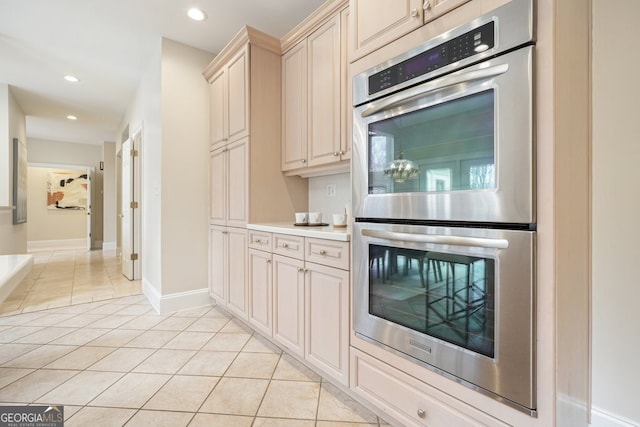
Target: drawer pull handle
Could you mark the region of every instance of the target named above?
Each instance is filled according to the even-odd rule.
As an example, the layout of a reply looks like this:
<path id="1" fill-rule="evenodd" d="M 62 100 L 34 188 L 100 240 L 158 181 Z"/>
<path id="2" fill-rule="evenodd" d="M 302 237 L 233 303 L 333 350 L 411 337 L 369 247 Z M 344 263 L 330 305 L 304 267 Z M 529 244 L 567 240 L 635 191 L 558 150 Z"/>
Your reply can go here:
<path id="1" fill-rule="evenodd" d="M 423 418 L 427 417 L 426 416 L 426 411 L 423 409 L 418 409 L 417 412 L 418 417 Z"/>
<path id="2" fill-rule="evenodd" d="M 260 244 L 261 243 L 261 239 L 256 239 L 255 242 L 256 243 Z"/>
<path id="3" fill-rule="evenodd" d="M 321 255 L 325 255 L 326 254 L 326 250 L 322 249 L 319 251 L 320 256 Z"/>
<path id="4" fill-rule="evenodd" d="M 289 247 L 287 243 L 283 243 L 282 246 L 284 248 L 288 248 Z"/>

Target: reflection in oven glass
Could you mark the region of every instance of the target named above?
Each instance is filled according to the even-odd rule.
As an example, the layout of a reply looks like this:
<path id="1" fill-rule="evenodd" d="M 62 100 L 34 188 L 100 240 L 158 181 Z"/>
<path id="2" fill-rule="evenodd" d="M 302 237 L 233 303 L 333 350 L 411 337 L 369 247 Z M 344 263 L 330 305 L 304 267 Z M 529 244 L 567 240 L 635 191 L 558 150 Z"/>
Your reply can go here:
<path id="1" fill-rule="evenodd" d="M 490 357 L 494 357 L 494 260 L 466 255 L 369 245 L 369 312 L 373 315 Z"/>

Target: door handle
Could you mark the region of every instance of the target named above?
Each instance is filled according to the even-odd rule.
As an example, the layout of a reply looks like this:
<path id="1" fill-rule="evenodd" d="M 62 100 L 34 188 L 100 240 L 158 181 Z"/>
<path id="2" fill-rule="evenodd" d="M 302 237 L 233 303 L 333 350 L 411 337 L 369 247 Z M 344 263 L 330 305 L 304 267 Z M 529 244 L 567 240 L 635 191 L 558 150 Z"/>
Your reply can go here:
<path id="1" fill-rule="evenodd" d="M 364 236 L 385 239 L 395 241 L 400 241 L 416 243 L 431 243 L 449 245 L 498 249 L 505 249 L 509 247 L 509 242 L 505 239 L 497 239 L 474 237 L 470 237 L 443 235 L 431 235 L 411 233 L 396 232 L 379 230 L 362 229 L 360 233 Z"/>
<path id="2" fill-rule="evenodd" d="M 484 79 L 496 76 L 507 72 L 509 68 L 509 64 L 503 64 L 469 71 L 457 72 L 447 76 L 431 81 L 376 102 L 372 103 L 361 113 L 362 117 L 367 117 L 383 110 L 387 109 L 407 103 L 425 96 L 431 93 L 436 92 L 455 85 Z"/>

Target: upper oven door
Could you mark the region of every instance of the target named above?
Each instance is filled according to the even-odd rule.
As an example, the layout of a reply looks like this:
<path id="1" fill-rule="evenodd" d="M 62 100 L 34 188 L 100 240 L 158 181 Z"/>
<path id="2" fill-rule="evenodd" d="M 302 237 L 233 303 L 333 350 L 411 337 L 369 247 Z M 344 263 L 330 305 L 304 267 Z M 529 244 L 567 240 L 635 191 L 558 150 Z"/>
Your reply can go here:
<path id="1" fill-rule="evenodd" d="M 535 223 L 535 210 L 532 63 L 534 47 L 528 46 L 360 106 L 354 110 L 353 171 L 354 216 L 361 218 L 509 223 Z"/>

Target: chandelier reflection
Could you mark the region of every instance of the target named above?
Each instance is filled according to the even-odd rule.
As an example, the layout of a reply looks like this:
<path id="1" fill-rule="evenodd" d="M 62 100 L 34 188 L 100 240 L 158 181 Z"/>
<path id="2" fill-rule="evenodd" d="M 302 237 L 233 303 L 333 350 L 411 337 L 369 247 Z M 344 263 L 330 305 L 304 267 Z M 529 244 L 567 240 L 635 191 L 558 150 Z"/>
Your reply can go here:
<path id="1" fill-rule="evenodd" d="M 404 182 L 408 179 L 414 179 L 418 176 L 419 172 L 419 167 L 412 161 L 405 158 L 404 152 L 400 152 L 398 158 L 389 163 L 387 167 L 384 170 L 384 174 L 389 176 L 396 182 L 400 183 Z"/>

